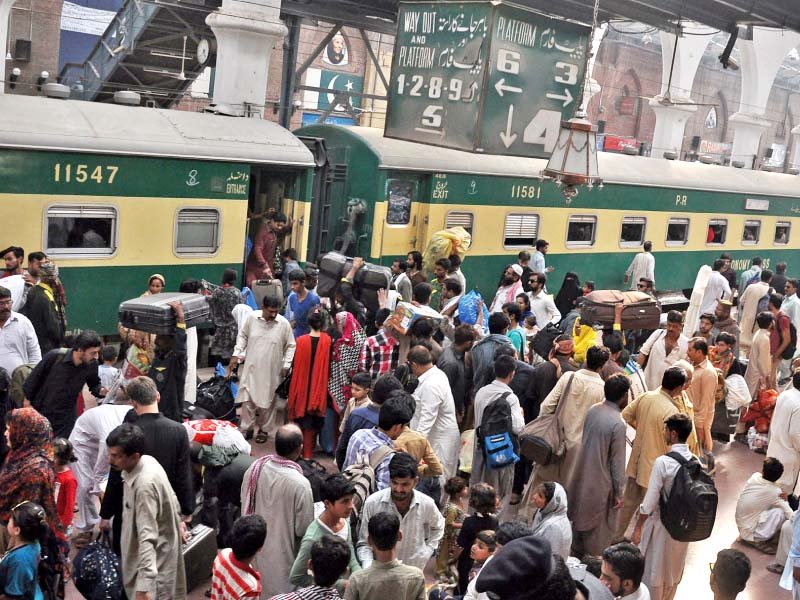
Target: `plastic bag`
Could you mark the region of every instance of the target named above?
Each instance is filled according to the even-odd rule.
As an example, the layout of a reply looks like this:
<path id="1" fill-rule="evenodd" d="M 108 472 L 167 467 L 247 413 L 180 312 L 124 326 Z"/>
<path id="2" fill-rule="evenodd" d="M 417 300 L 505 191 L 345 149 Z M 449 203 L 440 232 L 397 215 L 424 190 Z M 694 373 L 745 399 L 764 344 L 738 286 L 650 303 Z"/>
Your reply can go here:
<path id="1" fill-rule="evenodd" d="M 443 258 L 447 258 L 453 254 L 457 254 L 462 260 L 471 246 L 471 235 L 462 227 L 454 227 L 448 229 L 439 231 L 433 234 L 423 254 L 423 260 L 424 268 L 428 273 L 432 273 L 436 260 Z"/>
<path id="2" fill-rule="evenodd" d="M 735 411 L 740 409 L 749 405 L 752 400 L 747 384 L 743 376 L 734 374 L 726 378 L 727 393 L 725 399 L 726 409 L 730 411 Z"/>
<path id="3" fill-rule="evenodd" d="M 470 429 L 463 432 L 461 436 L 459 459 L 459 471 L 471 474 L 472 470 L 473 455 L 475 440 L 475 429 Z"/>
<path id="4" fill-rule="evenodd" d="M 459 301 L 458 306 L 458 316 L 461 324 L 474 325 L 478 322 L 478 310 L 479 302 L 483 301 L 481 294 L 475 290 L 471 290 L 464 295 Z M 483 307 L 484 325 L 488 324 L 489 312 L 484 302 Z"/>

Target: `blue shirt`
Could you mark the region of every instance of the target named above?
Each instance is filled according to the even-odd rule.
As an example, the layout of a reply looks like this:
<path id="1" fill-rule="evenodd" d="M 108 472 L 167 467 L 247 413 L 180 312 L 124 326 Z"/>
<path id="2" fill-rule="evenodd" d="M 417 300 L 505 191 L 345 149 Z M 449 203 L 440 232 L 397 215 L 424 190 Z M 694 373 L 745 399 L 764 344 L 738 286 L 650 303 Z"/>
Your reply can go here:
<path id="1" fill-rule="evenodd" d="M 310 328 L 307 321 L 308 314 L 312 309 L 320 303 L 320 299 L 314 292 L 308 291 L 304 300 L 301 302 L 295 292 L 290 292 L 287 302 L 288 308 L 287 312 L 295 324 L 293 331 L 295 338 L 310 333 Z"/>
<path id="2" fill-rule="evenodd" d="M 44 600 L 43 594 L 38 584 L 38 564 L 40 556 L 40 546 L 38 542 L 32 542 L 19 547 L 6 553 L 0 561 L 0 593 L 13 597 L 19 597 L 28 600 Z"/>
<path id="3" fill-rule="evenodd" d="M 357 408 L 351 412 L 345 423 L 345 427 L 340 436 L 336 451 L 336 463 L 340 471 L 343 470 L 347 451 L 350 439 L 355 432 L 362 429 L 368 429 L 377 426 L 380 407 L 375 404 L 371 403 L 367 405 Z"/>
<path id="4" fill-rule="evenodd" d="M 374 452 L 385 446 L 395 447 L 393 441 L 382 431 L 376 427 L 371 429 L 363 429 L 355 432 L 350 439 L 344 464 L 345 468 L 362 460 L 363 455 L 369 460 Z M 375 473 L 376 490 L 388 488 L 390 484 L 389 469 L 389 463 L 394 453 L 388 453 L 381 462 L 376 466 Z"/>

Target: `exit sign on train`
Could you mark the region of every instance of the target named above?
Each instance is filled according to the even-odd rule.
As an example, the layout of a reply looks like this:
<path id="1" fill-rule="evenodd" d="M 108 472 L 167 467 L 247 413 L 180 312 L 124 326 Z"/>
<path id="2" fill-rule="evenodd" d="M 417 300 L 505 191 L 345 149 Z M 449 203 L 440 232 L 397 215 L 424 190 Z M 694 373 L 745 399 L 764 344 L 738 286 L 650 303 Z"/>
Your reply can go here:
<path id="1" fill-rule="evenodd" d="M 476 2 L 409 2 L 400 4 L 385 129 L 385 136 L 475 152 L 548 158 L 555 145 L 561 120 L 569 119 L 575 111 L 584 74 L 590 31 L 588 26 L 549 17 L 511 4 L 480 1 Z"/>

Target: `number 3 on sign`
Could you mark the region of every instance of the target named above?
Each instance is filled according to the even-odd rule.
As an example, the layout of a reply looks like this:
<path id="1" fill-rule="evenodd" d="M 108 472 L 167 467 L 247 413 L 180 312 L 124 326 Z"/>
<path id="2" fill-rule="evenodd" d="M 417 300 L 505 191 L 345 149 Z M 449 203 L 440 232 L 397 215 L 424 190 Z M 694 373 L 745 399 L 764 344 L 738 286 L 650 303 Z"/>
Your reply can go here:
<path id="1" fill-rule="evenodd" d="M 542 109 L 538 111 L 531 121 L 527 125 L 523 133 L 523 142 L 529 144 L 535 144 L 544 146 L 544 151 L 549 153 L 553 151 L 557 142 L 561 119 L 562 114 L 558 111 Z"/>

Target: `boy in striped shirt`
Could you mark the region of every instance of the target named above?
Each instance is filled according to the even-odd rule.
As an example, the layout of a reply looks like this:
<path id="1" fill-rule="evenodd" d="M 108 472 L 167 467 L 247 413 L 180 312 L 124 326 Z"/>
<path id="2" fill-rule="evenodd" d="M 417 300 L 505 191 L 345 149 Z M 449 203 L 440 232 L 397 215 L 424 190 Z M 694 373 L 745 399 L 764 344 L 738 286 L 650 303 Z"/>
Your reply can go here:
<path id="1" fill-rule="evenodd" d="M 265 520 L 259 515 L 254 514 L 238 518 L 232 527 L 229 537 L 232 547 L 220 550 L 214 562 L 212 578 L 211 600 L 231 600 L 256 599 L 260 597 L 262 589 L 259 572 L 254 569 L 250 563 L 263 546 L 266 538 L 267 529 Z"/>

